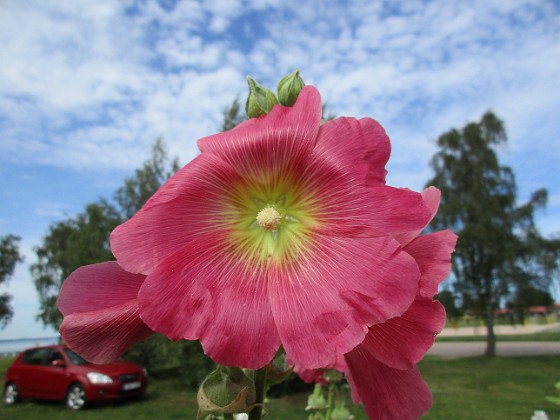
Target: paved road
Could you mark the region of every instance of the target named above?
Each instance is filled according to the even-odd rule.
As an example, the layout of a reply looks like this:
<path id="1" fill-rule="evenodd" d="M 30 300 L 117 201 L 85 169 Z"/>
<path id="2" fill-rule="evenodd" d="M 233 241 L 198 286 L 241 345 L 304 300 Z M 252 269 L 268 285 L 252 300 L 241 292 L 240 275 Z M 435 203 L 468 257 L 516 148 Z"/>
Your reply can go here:
<path id="1" fill-rule="evenodd" d="M 527 356 L 550 355 L 560 355 L 560 342 L 498 342 L 496 348 L 498 356 Z M 484 354 L 486 342 L 443 342 L 437 343 L 437 341 L 427 354 L 431 355 L 456 358 L 457 357 L 471 357 L 480 356 Z"/>

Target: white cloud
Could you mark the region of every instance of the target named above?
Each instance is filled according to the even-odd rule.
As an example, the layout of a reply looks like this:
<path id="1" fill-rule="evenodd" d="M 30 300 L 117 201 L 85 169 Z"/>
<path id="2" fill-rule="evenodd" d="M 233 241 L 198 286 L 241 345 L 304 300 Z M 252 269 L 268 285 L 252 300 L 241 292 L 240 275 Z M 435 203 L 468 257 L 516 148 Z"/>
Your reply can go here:
<path id="1" fill-rule="evenodd" d="M 378 118 L 394 137 L 394 159 L 400 170 L 425 173 L 435 138 L 444 131 L 478 118 L 491 106 L 507 123 L 511 140 L 510 151 L 518 157 L 530 150 L 559 158 L 560 148 L 556 147 L 560 104 L 554 88 L 560 79 L 560 53 L 558 11 L 551 3 L 523 1 L 428 2 L 412 1 L 387 3 L 363 1 L 336 2 L 286 1 L 193 1 L 159 4 L 156 0 L 133 4 L 106 0 L 95 4 L 63 1 L 44 2 L 32 1 L 11 2 L 0 11 L 4 24 L 0 30 L 4 66 L 0 80 L 0 109 L 6 117 L 0 124 L 4 136 L 0 150 L 7 159 L 91 170 L 135 168 L 145 156 L 148 144 L 161 135 L 184 162 L 196 155 L 194 141 L 219 127 L 221 109 L 245 89 L 244 77 L 248 72 L 271 87 L 280 76 L 298 67 L 307 81 L 317 85 L 335 113 Z M 255 43 L 241 45 L 241 37 L 250 34 Z M 256 13 L 260 22 L 246 20 L 248 13 Z"/>

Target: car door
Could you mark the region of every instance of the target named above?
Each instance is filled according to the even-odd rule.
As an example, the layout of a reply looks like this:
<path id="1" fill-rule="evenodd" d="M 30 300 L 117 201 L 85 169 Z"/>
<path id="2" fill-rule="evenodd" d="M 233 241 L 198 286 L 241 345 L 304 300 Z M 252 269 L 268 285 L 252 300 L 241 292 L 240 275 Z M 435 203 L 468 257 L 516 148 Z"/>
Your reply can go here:
<path id="1" fill-rule="evenodd" d="M 50 354 L 51 348 L 37 348 L 35 349 L 27 350 L 23 355 L 20 370 L 19 385 L 23 396 L 42 398 L 44 397 L 44 391 L 42 378 L 44 374 L 43 370 L 46 358 Z"/>
<path id="2" fill-rule="evenodd" d="M 46 358 L 46 362 L 43 368 L 43 374 L 39 380 L 43 382 L 40 386 L 46 396 L 47 394 L 49 398 L 63 399 L 68 385 L 70 376 L 66 360 L 58 349 L 53 348 Z"/>

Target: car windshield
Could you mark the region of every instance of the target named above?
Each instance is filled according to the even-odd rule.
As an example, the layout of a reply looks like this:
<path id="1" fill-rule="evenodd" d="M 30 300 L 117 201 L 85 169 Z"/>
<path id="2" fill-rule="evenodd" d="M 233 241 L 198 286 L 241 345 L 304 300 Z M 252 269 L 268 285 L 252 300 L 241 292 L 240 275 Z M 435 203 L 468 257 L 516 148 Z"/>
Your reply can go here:
<path id="1" fill-rule="evenodd" d="M 80 356 L 70 349 L 64 349 L 65 354 L 66 354 L 73 364 L 78 365 L 82 365 L 89 364 L 89 362 L 84 359 Z"/>

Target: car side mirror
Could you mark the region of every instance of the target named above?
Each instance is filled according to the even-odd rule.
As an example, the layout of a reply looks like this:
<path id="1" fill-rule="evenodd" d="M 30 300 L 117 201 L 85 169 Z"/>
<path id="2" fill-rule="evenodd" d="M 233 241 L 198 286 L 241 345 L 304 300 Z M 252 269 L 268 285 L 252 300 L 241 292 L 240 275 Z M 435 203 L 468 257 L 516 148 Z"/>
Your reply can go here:
<path id="1" fill-rule="evenodd" d="M 61 359 L 57 359 L 53 361 L 52 360 L 51 366 L 59 367 L 63 368 L 66 367 L 65 361 Z"/>

